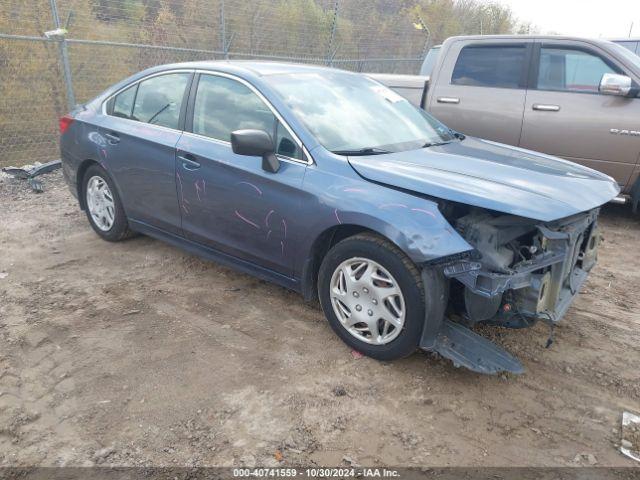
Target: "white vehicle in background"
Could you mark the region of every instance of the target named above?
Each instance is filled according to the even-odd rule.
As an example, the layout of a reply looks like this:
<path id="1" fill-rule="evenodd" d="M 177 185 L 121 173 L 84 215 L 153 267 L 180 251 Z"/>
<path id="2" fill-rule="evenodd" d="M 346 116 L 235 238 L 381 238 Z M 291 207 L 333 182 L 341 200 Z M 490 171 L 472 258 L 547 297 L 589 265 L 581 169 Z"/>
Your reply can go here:
<path id="1" fill-rule="evenodd" d="M 620 45 L 639 56 L 640 54 L 640 38 L 621 38 L 619 39 L 611 39 L 611 41 Z"/>
<path id="2" fill-rule="evenodd" d="M 430 76 L 436 63 L 442 45 L 436 45 L 429 50 L 421 66 L 420 75 L 426 76 Z"/>

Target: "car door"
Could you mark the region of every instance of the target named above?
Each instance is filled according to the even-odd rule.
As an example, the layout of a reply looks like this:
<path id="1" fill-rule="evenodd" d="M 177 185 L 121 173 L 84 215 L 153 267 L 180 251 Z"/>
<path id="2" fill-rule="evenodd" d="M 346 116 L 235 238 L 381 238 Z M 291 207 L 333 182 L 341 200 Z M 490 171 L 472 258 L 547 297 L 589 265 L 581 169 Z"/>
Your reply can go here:
<path id="1" fill-rule="evenodd" d="M 443 63 L 433 80 L 434 90 L 430 98 L 429 111 L 437 118 L 451 128 L 466 134 L 517 146 L 520 137 L 529 62 L 528 61 L 531 43 L 495 40 L 475 43 L 466 41 L 455 41 L 444 54 Z"/>
<path id="2" fill-rule="evenodd" d="M 293 251 L 301 236 L 297 215 L 300 209 L 302 196 L 301 187 L 307 165 L 301 143 L 263 96 L 246 81 L 225 74 L 201 73 L 194 84 L 189 104 L 186 131 L 177 146 L 177 166 L 178 192 L 184 233 L 187 238 L 263 267 L 287 275 L 293 273 Z M 262 170 L 262 158 L 235 154 L 230 145 L 230 133 L 240 129 L 258 129 L 266 131 L 275 138 L 280 167 L 278 172 L 272 173 Z"/>
<path id="3" fill-rule="evenodd" d="M 623 69 L 595 46 L 579 42 L 545 41 L 536 46 L 534 57 L 535 68 L 532 74 L 532 84 L 527 94 L 521 142 L 522 147 L 562 157 L 601 171 L 615 178 L 621 186 L 627 185 L 640 152 L 640 144 L 638 136 L 615 134 L 617 130 L 636 130 L 640 116 L 640 99 L 599 94 L 599 86 L 602 76 L 607 73 L 626 74 Z"/>
<path id="4" fill-rule="evenodd" d="M 181 127 L 186 109 L 186 93 L 194 72 L 188 71 L 174 71 L 145 78 L 113 96 L 105 105 L 105 114 L 100 126 L 100 134 L 104 137 L 103 150 L 99 156 L 103 158 L 118 187 L 128 218 L 174 233 L 181 233 L 181 218 L 178 206 L 175 175 L 175 147 L 182 133 Z"/>

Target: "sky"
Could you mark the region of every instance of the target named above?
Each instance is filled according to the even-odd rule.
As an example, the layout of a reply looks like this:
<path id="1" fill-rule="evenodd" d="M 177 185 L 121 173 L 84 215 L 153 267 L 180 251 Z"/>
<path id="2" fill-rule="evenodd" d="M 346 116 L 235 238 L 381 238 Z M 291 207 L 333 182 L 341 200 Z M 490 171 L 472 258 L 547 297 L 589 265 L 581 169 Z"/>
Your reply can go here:
<path id="1" fill-rule="evenodd" d="M 611 38 L 627 37 L 629 33 L 631 22 L 634 22 L 632 36 L 640 38 L 640 0 L 499 0 L 497 2 L 510 6 L 517 17 L 523 21 L 528 21 L 538 27 L 540 33 L 555 33 L 576 36 Z"/>

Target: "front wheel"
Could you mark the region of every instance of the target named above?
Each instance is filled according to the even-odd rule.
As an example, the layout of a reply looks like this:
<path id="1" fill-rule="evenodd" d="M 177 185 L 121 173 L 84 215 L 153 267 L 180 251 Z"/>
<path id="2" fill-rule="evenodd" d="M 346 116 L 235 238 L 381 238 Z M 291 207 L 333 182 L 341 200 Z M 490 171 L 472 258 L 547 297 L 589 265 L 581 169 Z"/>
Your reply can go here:
<path id="1" fill-rule="evenodd" d="M 390 242 L 374 234 L 359 234 L 339 242 L 327 253 L 321 265 L 318 280 L 319 297 L 324 312 L 332 328 L 345 343 L 366 355 L 381 360 L 391 360 L 404 357 L 414 352 L 418 345 L 423 328 L 425 311 L 423 286 L 418 269 L 405 254 Z"/>

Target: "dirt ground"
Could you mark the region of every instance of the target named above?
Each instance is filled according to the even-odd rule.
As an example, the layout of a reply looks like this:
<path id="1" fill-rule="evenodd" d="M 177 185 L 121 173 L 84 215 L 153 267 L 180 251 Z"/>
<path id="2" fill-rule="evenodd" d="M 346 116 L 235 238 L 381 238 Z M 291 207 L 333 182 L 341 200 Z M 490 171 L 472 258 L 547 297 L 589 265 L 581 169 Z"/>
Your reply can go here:
<path id="1" fill-rule="evenodd" d="M 640 221 L 621 206 L 606 206 L 601 218 L 605 239 L 599 262 L 585 288 L 556 332 L 554 345 L 545 350 L 548 328 L 540 324 L 529 330 L 483 329 L 523 361 L 527 371 L 523 376 L 483 376 L 455 367 L 449 362 L 421 352 L 392 364 L 356 357 L 332 332 L 317 306 L 305 304 L 297 294 L 208 262 L 145 236 L 114 245 L 98 239 L 57 172 L 41 177 L 46 192 L 35 195 L 23 181 L 0 178 L 0 466 L 53 465 L 258 465 L 477 466 L 571 466 L 584 465 L 633 466 L 634 462 L 617 452 L 622 411 L 640 412 Z"/>

